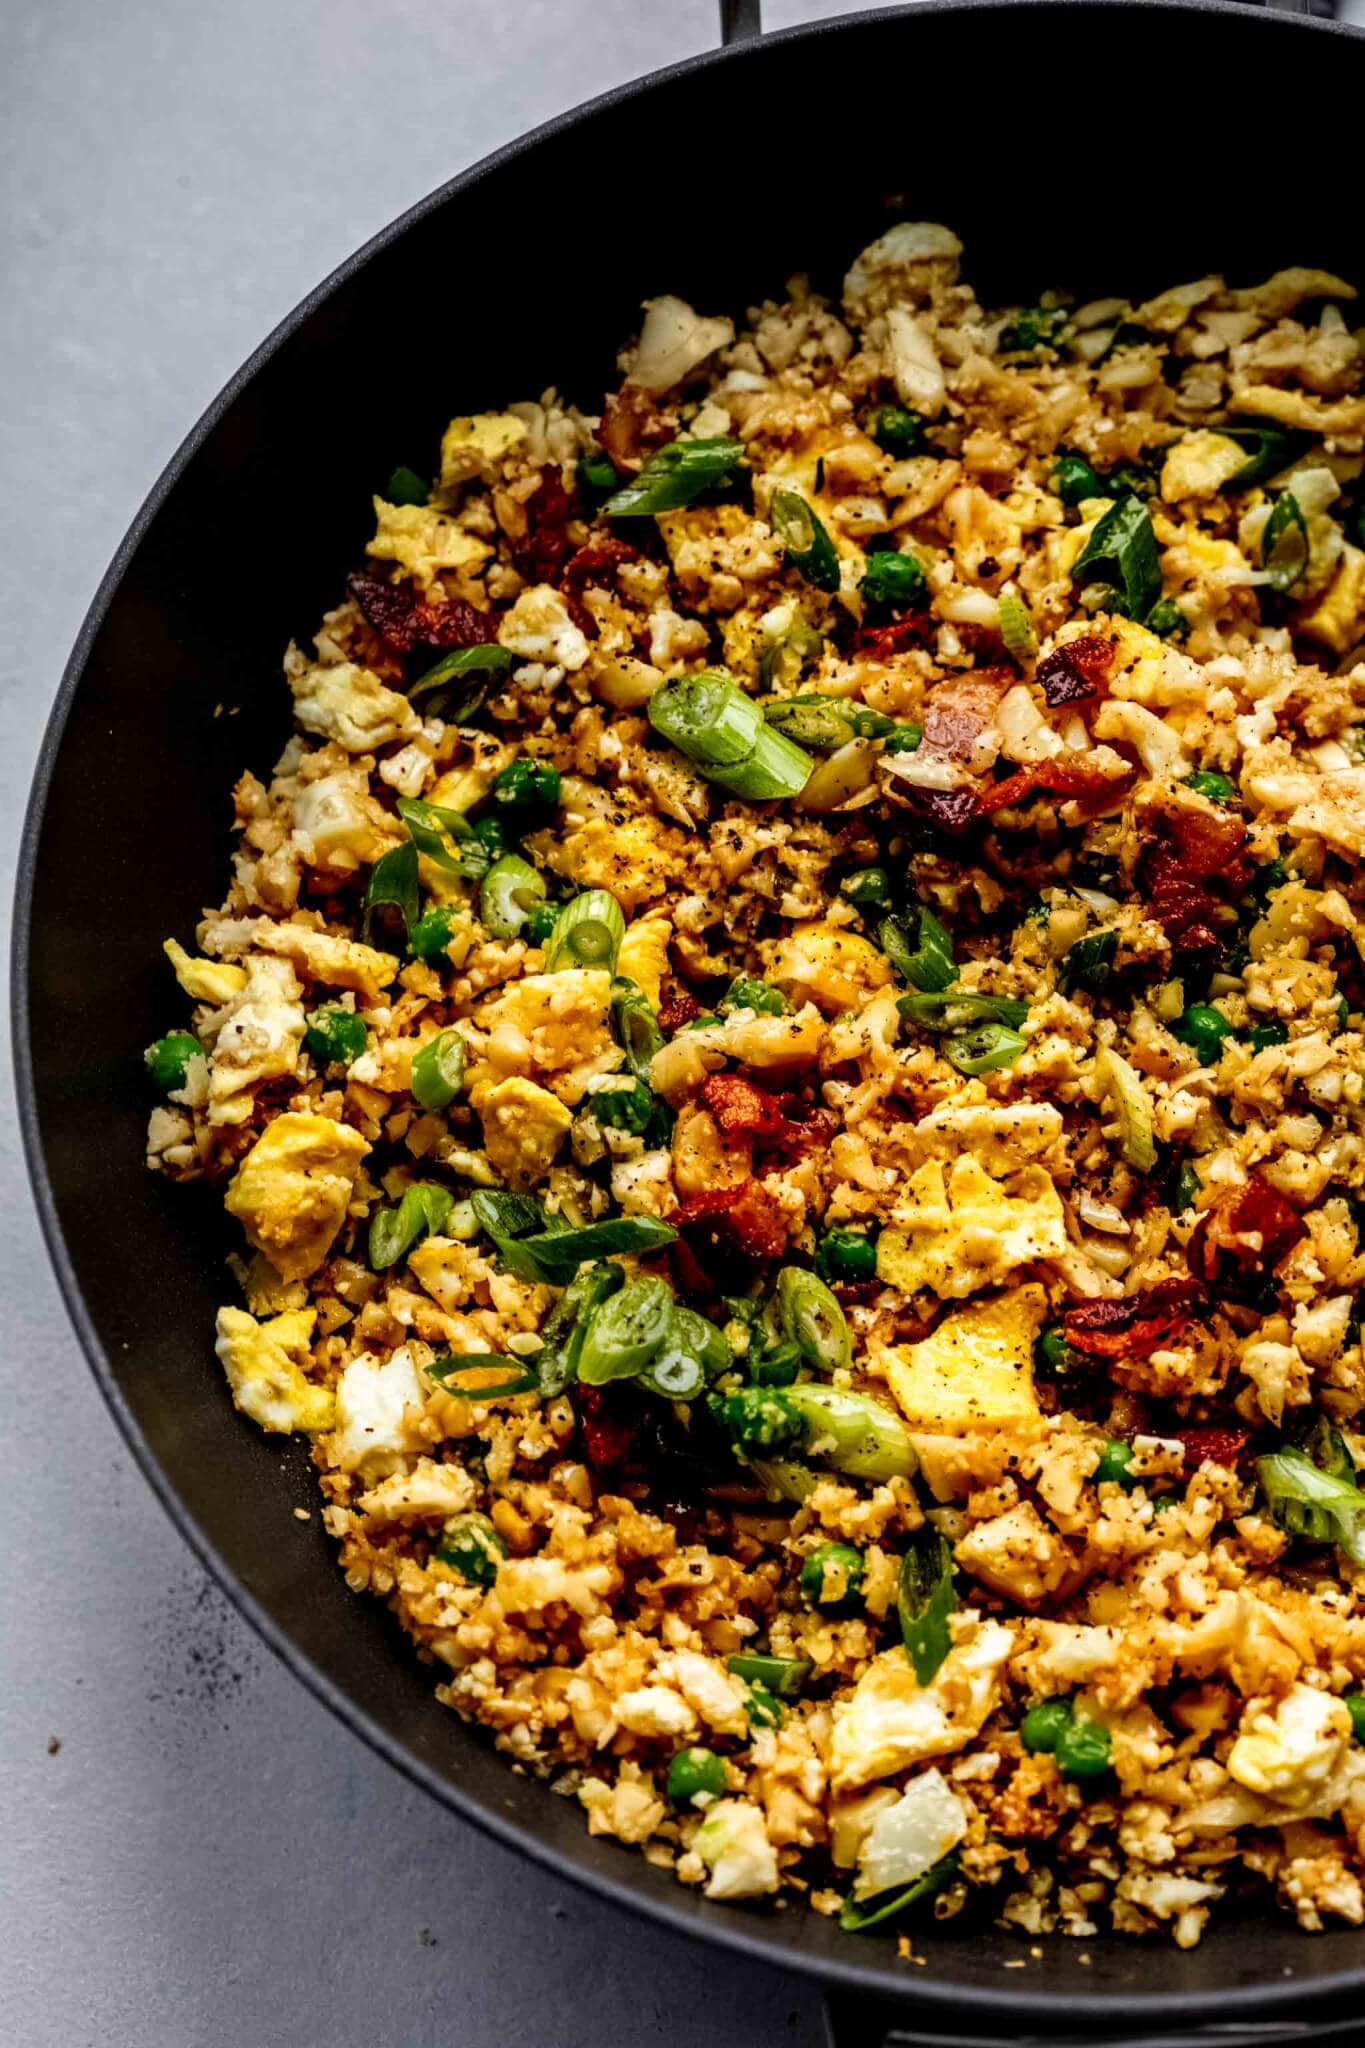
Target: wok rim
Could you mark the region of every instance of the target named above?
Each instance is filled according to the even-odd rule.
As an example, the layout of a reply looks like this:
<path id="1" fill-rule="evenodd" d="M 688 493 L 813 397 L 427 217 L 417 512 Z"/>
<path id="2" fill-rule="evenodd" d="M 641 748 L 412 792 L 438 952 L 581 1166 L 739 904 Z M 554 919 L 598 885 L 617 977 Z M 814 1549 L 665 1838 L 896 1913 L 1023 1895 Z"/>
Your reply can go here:
<path id="1" fill-rule="evenodd" d="M 628 1879 L 592 1869 L 451 1780 L 385 1729 L 293 1641 L 206 1537 L 149 1443 L 120 1385 L 75 1273 L 49 1175 L 40 1124 L 31 1039 L 31 940 L 38 851 L 58 755 L 90 654 L 131 563 L 167 497 L 241 394 L 278 351 L 345 285 L 416 226 L 506 164 L 535 152 L 542 143 L 590 125 L 599 113 L 675 80 L 703 75 L 714 66 L 759 61 L 767 47 L 820 40 L 862 23 L 1005 12 L 1225 16 L 1241 22 L 1361 41 L 1365 33 L 1338 22 L 1283 14 L 1235 0 L 918 0 L 820 20 L 695 54 L 606 90 L 515 137 L 429 192 L 369 238 L 311 289 L 246 358 L 183 438 L 146 494 L 97 587 L 65 665 L 40 742 L 18 847 L 11 941 L 11 1019 L 17 1119 L 40 1227 L 58 1287 L 87 1363 L 129 1452 L 180 1536 L 246 1622 L 297 1680 L 355 1736 L 414 1785 L 463 1821 L 614 1906 L 768 1968 L 792 1971 L 824 1990 L 860 1995 L 879 2006 L 1007 2019 L 1014 2033 L 1027 2024 L 1111 2025 L 1120 2013 L 1131 2023 L 1207 2021 L 1212 2001 L 1228 2019 L 1328 2004 L 1365 1987 L 1365 1964 L 1324 1975 L 1293 1975 L 1199 1991 L 1052 1992 L 1018 1980 L 998 1986 L 900 1974 L 894 1964 L 819 1956 L 777 1945 L 765 1936 L 766 1921 L 733 1912 L 701 1921 L 698 1895 L 679 1886 L 658 1896 L 636 1890 Z"/>

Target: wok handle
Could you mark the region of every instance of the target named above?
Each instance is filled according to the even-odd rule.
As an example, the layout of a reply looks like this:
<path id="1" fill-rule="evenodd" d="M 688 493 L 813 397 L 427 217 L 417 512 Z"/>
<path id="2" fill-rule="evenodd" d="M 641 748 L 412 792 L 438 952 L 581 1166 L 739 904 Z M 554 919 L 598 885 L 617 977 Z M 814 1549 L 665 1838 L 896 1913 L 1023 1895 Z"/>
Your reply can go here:
<path id="1" fill-rule="evenodd" d="M 919 2021 L 900 2003 L 834 1992 L 826 1996 L 825 2015 L 828 2048 L 1279 2048 L 1279 2044 L 1314 2044 L 1335 2039 L 1359 2043 L 1361 2036 L 1359 2015 L 1226 2023 L 1215 2021 L 1206 2026 L 1170 2026 L 1157 2019 L 1136 2031 L 1106 2031 L 1092 2025 L 1076 2033 L 1064 2030 L 1025 2034 L 1008 2024 L 1002 2031 L 991 2031 L 985 2022 L 955 2026 L 953 2016 L 926 2015 Z"/>

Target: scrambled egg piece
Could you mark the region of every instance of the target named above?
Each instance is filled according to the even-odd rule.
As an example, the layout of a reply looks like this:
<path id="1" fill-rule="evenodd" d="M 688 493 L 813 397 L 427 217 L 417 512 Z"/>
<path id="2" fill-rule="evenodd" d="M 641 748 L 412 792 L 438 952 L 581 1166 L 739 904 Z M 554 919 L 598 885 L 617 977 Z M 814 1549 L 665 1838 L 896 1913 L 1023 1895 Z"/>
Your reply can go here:
<path id="1" fill-rule="evenodd" d="M 288 1111 L 271 1122 L 238 1169 L 226 1195 L 226 1208 L 242 1223 L 250 1244 L 262 1253 L 286 1280 L 305 1279 L 322 1264 L 345 1218 L 362 1160 L 371 1148 L 360 1132 L 321 1115 Z"/>
<path id="2" fill-rule="evenodd" d="M 212 1051 L 209 1074 L 209 1121 L 220 1124 L 245 1122 L 252 1112 L 253 1089 L 262 1082 L 295 1073 L 305 1028 L 305 1014 L 299 1001 L 300 987 L 291 966 L 287 961 L 256 955 L 250 962 L 247 984 L 218 1032 Z"/>
<path id="3" fill-rule="evenodd" d="M 968 1156 L 951 1161 L 946 1178 L 942 1163 L 930 1160 L 914 1172 L 909 1182 L 910 1201 L 893 1210 L 893 1221 L 876 1242 L 878 1278 L 910 1294 L 927 1287 L 943 1297 L 961 1297 L 1002 1282 L 1017 1265 L 1062 1255 L 1067 1247 L 1064 1213 L 1052 1179 L 1042 1167 L 1026 1166 L 1014 1177 L 1011 1191 L 984 1171 L 975 1158 Z"/>
<path id="4" fill-rule="evenodd" d="M 1247 451 L 1229 437 L 1214 430 L 1204 429 L 1187 434 L 1173 444 L 1163 463 L 1160 488 L 1161 497 L 1168 503 L 1214 497 L 1248 461 Z"/>
<path id="5" fill-rule="evenodd" d="M 1155 712 L 1186 704 L 1203 706 L 1209 688 L 1199 665 L 1140 624 L 1116 615 L 1105 615 L 1095 628 L 1114 643 L 1114 664 L 1108 681 L 1112 699 L 1135 703 Z M 1058 635 L 1058 645 L 1093 629 L 1084 626 Z"/>
<path id="6" fill-rule="evenodd" d="M 951 1434 L 1035 1424 L 1041 1419 L 1033 1385 L 1032 1350 L 1046 1315 L 1046 1294 L 1040 1286 L 1028 1285 L 945 1316 L 928 1338 L 903 1350 L 884 1353 L 888 1381 L 904 1414 L 913 1426 Z"/>
<path id="7" fill-rule="evenodd" d="M 513 1076 L 480 1093 L 474 1104 L 483 1124 L 484 1149 L 492 1166 L 512 1188 L 529 1189 L 548 1172 L 572 1125 L 572 1112 L 550 1091 L 525 1078 Z"/>
<path id="8" fill-rule="evenodd" d="M 1259 1795 L 1291 1808 L 1309 1805 L 1335 1770 L 1352 1736 L 1351 1715 L 1342 1700 L 1303 1683 L 1295 1683 L 1272 1711 L 1253 1702 L 1246 1710 L 1227 1760 L 1228 1773 L 1239 1783 Z"/>
<path id="9" fill-rule="evenodd" d="M 1339 565 L 1331 582 L 1312 609 L 1298 619 L 1298 630 L 1341 655 L 1350 652 L 1365 635 L 1365 552 L 1347 542 L 1342 549 Z"/>
<path id="10" fill-rule="evenodd" d="M 313 1309 L 285 1311 L 264 1322 L 233 1306 L 218 1310 L 216 1352 L 224 1367 L 236 1407 L 267 1432 L 320 1432 L 333 1427 L 335 1406 L 332 1390 L 311 1384 L 302 1368 L 307 1361 L 317 1312 Z"/>
<path id="11" fill-rule="evenodd" d="M 451 420 L 442 438 L 439 484 L 442 490 L 450 490 L 476 478 L 490 483 L 496 480 L 507 457 L 526 439 L 528 430 L 524 421 L 511 413 L 482 413 Z"/>
<path id="12" fill-rule="evenodd" d="M 365 549 L 370 558 L 393 561 L 413 577 L 426 593 L 443 571 L 471 572 L 481 567 L 494 552 L 488 544 L 430 506 L 392 505 L 377 497 L 373 500 L 378 529 Z"/>
<path id="13" fill-rule="evenodd" d="M 903 1647 L 887 1650 L 874 1658 L 849 1699 L 834 1703 L 830 1756 L 831 1788 L 837 1793 L 892 1775 L 920 1762 L 962 1750 L 994 1711 L 1000 1694 L 999 1675 L 1013 1651 L 1012 1631 L 993 1621 L 964 1616 L 968 1623 L 929 1686 L 921 1688 Z"/>
<path id="14" fill-rule="evenodd" d="M 657 915 L 647 915 L 628 924 L 618 955 L 617 975 L 635 982 L 656 1009 L 660 1003 L 663 977 L 668 967 L 668 949 L 674 927 L 669 918 Z"/>
<path id="15" fill-rule="evenodd" d="M 705 1888 L 707 1897 L 722 1899 L 746 1897 L 778 1890 L 779 1869 L 775 1848 L 769 1839 L 762 1809 L 747 1799 L 722 1799 L 710 1807 L 691 1844 L 694 1851 L 708 1867 L 710 1874 Z"/>
<path id="16" fill-rule="evenodd" d="M 229 951 L 250 948 L 284 958 L 313 980 L 350 990 L 370 1001 L 376 1001 L 399 972 L 398 958 L 343 935 L 319 930 L 309 925 L 289 922 L 276 923 L 264 918 L 220 919 L 204 927 L 205 942 L 216 950 Z"/>
<path id="17" fill-rule="evenodd" d="M 486 1058 L 500 1075 L 528 1075 L 533 1072 L 548 1077 L 554 1093 L 571 1106 L 580 1101 L 594 1075 L 619 1069 L 623 1056 L 611 1036 L 608 1023 L 611 977 L 606 969 L 590 968 L 527 976 L 507 988 L 483 1007 L 477 1021 L 488 1034 Z"/>
<path id="18" fill-rule="evenodd" d="M 1008 1511 L 973 1526 L 957 1544 L 954 1554 L 958 1563 L 980 1582 L 1022 1606 L 1033 1606 L 1059 1589 L 1071 1570 L 1071 1560 L 1064 1544 L 1027 1498 Z"/>
<path id="19" fill-rule="evenodd" d="M 406 696 L 388 688 L 376 673 L 347 661 L 329 666 L 313 665 L 289 677 L 298 723 L 307 731 L 332 740 L 351 753 L 366 753 L 400 737 L 409 737 L 421 730 L 421 721 Z"/>
<path id="20" fill-rule="evenodd" d="M 348 1363 L 336 1387 L 336 1431 L 332 1446 L 342 1472 L 357 1472 L 367 1483 L 406 1469 L 407 1458 L 426 1447 L 412 1419 L 423 1404 L 423 1390 L 409 1350 L 403 1346 L 384 1362 L 365 1352 Z"/>
<path id="21" fill-rule="evenodd" d="M 164 941 L 163 949 L 174 970 L 179 985 L 193 1000 L 220 1005 L 228 1004 L 245 989 L 249 975 L 243 967 L 191 956 L 175 939 Z"/>
<path id="22" fill-rule="evenodd" d="M 997 1177 L 1013 1172 L 1046 1152 L 1060 1136 L 1064 1125 L 1061 1114 L 1052 1104 L 1032 1102 L 1001 1104 L 983 1100 L 975 1102 L 944 1102 L 919 1120 L 915 1132 L 930 1155 L 947 1158 L 970 1152 L 987 1172 Z"/>
<path id="23" fill-rule="evenodd" d="M 873 994 L 890 983 L 893 970 L 883 954 L 862 936 L 818 920 L 793 926 L 778 945 L 768 966 L 768 979 L 785 994 L 799 1000 L 809 1000 L 830 1014 L 859 1007 Z"/>
<path id="24" fill-rule="evenodd" d="M 394 821 L 370 795 L 366 770 L 349 766 L 307 784 L 293 800 L 294 840 L 306 862 L 314 866 L 349 870 L 378 859 L 386 850 L 399 843 L 400 833 Z"/>
<path id="25" fill-rule="evenodd" d="M 655 817 L 622 815 L 590 818 L 546 849 L 547 864 L 557 873 L 585 888 L 600 887 L 610 890 L 628 914 L 661 895 L 682 876 L 686 862 L 682 836 Z"/>
<path id="26" fill-rule="evenodd" d="M 562 594 L 551 585 L 543 584 L 525 588 L 498 624 L 497 642 L 524 660 L 538 662 L 575 672 L 584 667 L 591 651 L 585 635 L 574 622 Z"/>

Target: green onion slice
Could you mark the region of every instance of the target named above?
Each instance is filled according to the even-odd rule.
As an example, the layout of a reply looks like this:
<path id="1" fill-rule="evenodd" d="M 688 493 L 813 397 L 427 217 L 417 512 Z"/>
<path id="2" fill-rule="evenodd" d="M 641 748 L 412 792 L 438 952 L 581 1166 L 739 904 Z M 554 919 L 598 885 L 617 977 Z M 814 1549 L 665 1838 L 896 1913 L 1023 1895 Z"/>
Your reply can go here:
<path id="1" fill-rule="evenodd" d="M 538 1390 L 537 1376 L 505 1356 L 488 1353 L 444 1354 L 437 1357 L 426 1367 L 427 1373 L 449 1391 L 474 1399 L 492 1399 Z"/>
<path id="2" fill-rule="evenodd" d="M 902 1561 L 898 1582 L 897 1611 L 906 1652 L 920 1686 L 929 1686 L 952 1647 L 949 1619 L 957 1606 L 951 1548 L 946 1538 L 928 1523 L 912 1536 Z"/>
<path id="3" fill-rule="evenodd" d="M 445 654 L 410 686 L 407 693 L 410 698 L 445 687 L 458 677 L 474 674 L 506 673 L 514 664 L 517 658 L 510 649 L 491 642 L 452 650 Z"/>
<path id="4" fill-rule="evenodd" d="M 649 723 L 698 767 L 706 778 L 751 801 L 768 801 L 799 795 L 815 765 L 805 751 L 766 722 L 760 709 L 727 674 L 706 670 L 665 685 L 648 702 Z"/>
<path id="5" fill-rule="evenodd" d="M 637 1377 L 659 1355 L 667 1339 L 674 1306 L 673 1294 L 666 1281 L 655 1276 L 631 1281 L 598 1309 L 588 1329 L 578 1365 L 578 1378 L 589 1385 L 601 1385 L 615 1379 Z"/>
<path id="6" fill-rule="evenodd" d="M 797 1344 L 803 1358 L 815 1368 L 831 1373 L 851 1364 L 852 1346 L 847 1322 L 837 1298 L 817 1275 L 800 1267 L 782 1267 L 777 1277 L 777 1300 L 782 1329 L 788 1340 Z"/>
<path id="7" fill-rule="evenodd" d="M 392 471 L 384 493 L 385 502 L 395 505 L 427 505 L 430 493 L 428 483 L 409 466 L 401 464 Z"/>
<path id="8" fill-rule="evenodd" d="M 1262 534 L 1261 555 L 1272 588 L 1282 594 L 1288 592 L 1303 576 L 1308 566 L 1310 552 L 1307 525 L 1301 508 L 1292 490 L 1288 488 L 1276 498 Z"/>
<path id="9" fill-rule="evenodd" d="M 775 637 L 767 637 L 759 660 L 758 687 L 760 694 L 766 694 L 778 687 L 786 687 L 797 680 L 807 659 L 819 655 L 824 643 L 821 634 L 805 620 L 797 618 L 786 630 Z"/>
<path id="10" fill-rule="evenodd" d="M 1161 573 L 1156 538 L 1146 506 L 1131 492 L 1116 501 L 1098 522 L 1071 572 L 1071 580 L 1082 586 L 1098 583 L 1114 586 L 1111 608 L 1134 620 L 1143 620 L 1161 595 Z"/>
<path id="11" fill-rule="evenodd" d="M 461 875 L 466 872 L 459 855 L 452 851 L 447 840 L 467 842 L 473 838 L 473 829 L 463 814 L 451 808 L 415 799 L 398 798 L 396 808 L 420 854 L 448 872 Z"/>
<path id="12" fill-rule="evenodd" d="M 604 1261 L 583 1267 L 570 1281 L 542 1328 L 543 1345 L 533 1361 L 542 1398 L 556 1398 L 577 1376 L 578 1366 L 588 1329 L 598 1308 L 625 1283 L 622 1268 Z"/>
<path id="13" fill-rule="evenodd" d="M 412 1093 L 423 1108 L 433 1111 L 447 1107 L 459 1093 L 464 1081 L 466 1046 L 460 1032 L 454 1028 L 441 1031 L 425 1043 L 413 1057 L 411 1071 Z"/>
<path id="14" fill-rule="evenodd" d="M 800 1383 L 782 1389 L 779 1398 L 797 1413 L 806 1427 L 805 1445 L 814 1457 L 847 1474 L 879 1480 L 915 1474 L 919 1464 L 909 1432 L 900 1416 L 873 1398 L 840 1388 Z"/>
<path id="15" fill-rule="evenodd" d="M 1221 436 L 1232 440 L 1247 452 L 1247 460 L 1223 487 L 1228 490 L 1244 489 L 1287 467 L 1304 439 L 1276 422 L 1254 421 L 1235 424 L 1220 424 L 1213 430 Z"/>
<path id="16" fill-rule="evenodd" d="M 898 730 L 894 720 L 857 702 L 831 694 L 814 692 L 770 701 L 763 710 L 768 724 L 800 745 L 827 753 L 839 750 L 856 738 L 887 739 Z"/>
<path id="17" fill-rule="evenodd" d="M 805 499 L 790 489 L 780 488 L 773 493 L 770 510 L 771 525 L 783 543 L 787 559 L 812 586 L 828 593 L 837 592 L 840 586 L 840 567 L 837 552 L 828 531 Z"/>
<path id="18" fill-rule="evenodd" d="M 1079 989 L 1097 997 L 1108 983 L 1117 951 L 1118 935 L 1117 930 L 1107 929 L 1090 934 L 1074 943 L 1063 958 L 1057 976 L 1057 986 L 1064 994 Z"/>
<path id="19" fill-rule="evenodd" d="M 519 856 L 505 854 L 491 866 L 480 884 L 480 917 L 487 930 L 497 937 L 512 937 L 520 931 L 533 911 L 546 900 L 547 890 L 544 877 L 536 868 Z"/>
<path id="20" fill-rule="evenodd" d="M 745 1653 L 729 1656 L 726 1661 L 727 1670 L 748 1684 L 760 1684 L 777 1698 L 796 1698 L 814 1669 L 811 1660 L 781 1658 L 771 1654 Z"/>
<path id="21" fill-rule="evenodd" d="M 997 622 L 1000 636 L 1008 652 L 1019 662 L 1031 660 L 1037 654 L 1038 642 L 1031 613 L 1022 598 L 1015 593 L 1006 593 L 997 602 Z"/>
<path id="22" fill-rule="evenodd" d="M 976 1020 L 986 1020 L 1014 1027 L 1024 1023 L 1028 1013 L 1028 1004 L 1023 999 L 989 995 L 949 986 L 945 989 L 909 994 L 898 999 L 897 1010 L 909 1020 L 926 1024 L 930 1028 L 948 1028 Z"/>
<path id="23" fill-rule="evenodd" d="M 944 1889 L 956 1878 L 960 1865 L 959 1853 L 952 1851 L 907 1887 L 884 1893 L 860 1903 L 850 1894 L 844 1901 L 839 1918 L 841 1930 L 847 1932 L 865 1932 L 898 1916 L 911 1906 L 934 1896 Z"/>
<path id="24" fill-rule="evenodd" d="M 665 1042 L 655 1011 L 642 990 L 627 977 L 618 977 L 612 982 L 610 1008 L 613 1034 L 626 1053 L 627 1063 L 638 1080 L 647 1083 L 651 1062 Z"/>
<path id="25" fill-rule="evenodd" d="M 949 989 L 955 978 L 952 937 L 927 907 L 920 906 L 917 911 L 916 942 L 912 945 L 908 919 L 892 915 L 882 921 L 878 935 L 882 949 L 893 965 L 922 993 L 931 994 Z M 912 1016 L 921 1015 L 920 1011 L 908 1009 L 903 1013 Z"/>
<path id="26" fill-rule="evenodd" d="M 1020 1033 L 1004 1023 L 985 1022 L 948 1034 L 943 1043 L 943 1055 L 964 1074 L 973 1076 L 1012 1065 L 1024 1049 L 1026 1042 Z"/>
<path id="27" fill-rule="evenodd" d="M 1365 1567 L 1365 1494 L 1349 1481 L 1319 1469 L 1303 1451 L 1289 1447 L 1257 1459 L 1257 1471 L 1274 1522 L 1287 1533 L 1316 1542 L 1334 1542 L 1353 1565 Z"/>
<path id="28" fill-rule="evenodd" d="M 382 856 L 371 869 L 366 892 L 363 926 L 364 937 L 369 941 L 375 929 L 378 913 L 385 908 L 395 908 L 402 918 L 405 933 L 410 932 L 420 913 L 418 865 L 418 849 L 412 840 Z"/>
<path id="29" fill-rule="evenodd" d="M 561 911 L 545 948 L 545 967 L 551 971 L 572 967 L 604 967 L 613 972 L 625 929 L 624 914 L 615 898 L 605 889 L 593 889 L 578 895 Z"/>
<path id="30" fill-rule="evenodd" d="M 399 1261 L 427 1234 L 439 1234 L 449 1217 L 455 1201 L 450 1191 L 434 1183 L 416 1183 L 406 1191 L 397 1207 L 376 1210 L 371 1219 L 368 1244 L 370 1264 L 375 1271 L 385 1270 Z"/>
<path id="31" fill-rule="evenodd" d="M 649 516 L 691 505 L 706 492 L 733 479 L 744 467 L 744 445 L 736 439 L 716 437 L 677 441 L 660 448 L 647 458 L 635 478 L 609 496 L 601 510 L 607 517 L 617 518 Z"/>
<path id="32" fill-rule="evenodd" d="M 538 1258 L 525 1248 L 523 1241 L 531 1234 L 550 1235 L 541 1205 L 529 1197 L 503 1190 L 475 1189 L 469 1199 L 476 1221 L 493 1243 L 501 1265 L 515 1276 L 531 1284 L 544 1283 L 545 1275 Z"/>
<path id="33" fill-rule="evenodd" d="M 518 1250 L 537 1265 L 536 1277 L 552 1285 L 565 1285 L 584 1261 L 625 1253 L 646 1254 L 676 1240 L 677 1232 L 672 1226 L 648 1217 L 617 1217 L 578 1228 L 542 1231 L 519 1240 Z M 478 1195 L 474 1199 L 477 1211 Z"/>
<path id="34" fill-rule="evenodd" d="M 675 1346 L 670 1339 L 640 1376 L 640 1385 L 660 1397 L 679 1402 L 690 1402 L 701 1392 L 707 1381 L 701 1360 L 686 1350 Z"/>

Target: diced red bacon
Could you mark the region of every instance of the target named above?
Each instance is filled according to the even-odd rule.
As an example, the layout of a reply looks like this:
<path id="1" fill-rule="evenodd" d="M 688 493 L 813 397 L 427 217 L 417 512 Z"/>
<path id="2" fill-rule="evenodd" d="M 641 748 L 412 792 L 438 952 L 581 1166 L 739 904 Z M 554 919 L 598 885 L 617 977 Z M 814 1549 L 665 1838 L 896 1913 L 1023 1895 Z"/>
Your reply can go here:
<path id="1" fill-rule="evenodd" d="M 592 637 L 596 635 L 596 623 L 583 601 L 583 591 L 590 586 L 608 587 L 614 579 L 614 570 L 620 563 L 638 559 L 639 551 L 633 544 L 623 539 L 611 537 L 604 541 L 580 547 L 565 561 L 558 580 L 572 616 L 581 629 Z"/>
<path id="2" fill-rule="evenodd" d="M 1086 761 L 1054 757 L 1019 769 L 1015 774 L 982 790 L 978 798 L 978 811 L 985 816 L 1017 805 L 1039 790 L 1076 801 L 1088 812 L 1097 814 L 1120 803 L 1130 788 L 1133 776 L 1110 777 Z"/>
<path id="3" fill-rule="evenodd" d="M 1083 1302 L 1064 1311 L 1061 1323 L 1067 1343 L 1086 1356 L 1114 1359 L 1144 1358 L 1176 1337 L 1194 1313 L 1206 1304 L 1205 1289 L 1193 1278 L 1170 1278 L 1131 1295 Z"/>
<path id="4" fill-rule="evenodd" d="M 541 469 L 539 486 L 525 502 L 523 509 L 527 520 L 527 536 L 513 546 L 516 567 L 530 580 L 537 583 L 553 581 L 570 553 L 572 544 L 567 531 L 568 522 L 574 513 L 573 499 L 565 489 L 559 466 L 551 465 Z"/>
<path id="5" fill-rule="evenodd" d="M 1201 1465 L 1207 1463 L 1233 1468 L 1249 1440 L 1250 1432 L 1245 1428 L 1232 1428 L 1216 1425 L 1200 1425 L 1181 1429 L 1177 1434 L 1184 1447 L 1186 1472 L 1193 1472 Z"/>
<path id="6" fill-rule="evenodd" d="M 878 661 L 887 661 L 910 648 L 926 645 L 935 623 L 924 614 L 920 613 L 883 626 L 859 626 L 852 636 L 852 650 L 858 656 Z"/>
<path id="7" fill-rule="evenodd" d="M 352 575 L 348 587 L 368 624 L 394 652 L 405 654 L 420 646 L 449 649 L 485 644 L 495 639 L 496 617 L 458 598 L 420 600 L 410 583 L 391 584 L 377 578 Z"/>
<path id="8" fill-rule="evenodd" d="M 1259 1175 L 1252 1173 L 1242 1187 L 1224 1191 L 1202 1215 L 1188 1250 L 1191 1264 L 1211 1286 L 1234 1288 L 1241 1282 L 1266 1278 L 1304 1234 L 1305 1227 L 1299 1213 L 1290 1202 Z"/>
<path id="9" fill-rule="evenodd" d="M 776 1097 L 737 1073 L 718 1073 L 707 1076 L 700 1091 L 701 1100 L 724 1136 L 751 1137 L 757 1142 L 780 1140 L 791 1127 Z"/>
<path id="10" fill-rule="evenodd" d="M 746 1259 L 777 1258 L 787 1244 L 786 1222 L 779 1202 L 760 1182 L 750 1178 L 733 1187 L 707 1191 L 684 1198 L 674 1219 L 693 1253 L 704 1260 L 704 1253 L 739 1255 Z"/>
<path id="11" fill-rule="evenodd" d="M 1105 694 L 1115 655 L 1115 642 L 1101 635 L 1085 635 L 1069 641 L 1049 653 L 1038 665 L 1036 677 L 1049 707 L 1054 709 L 1072 704 L 1096 701 Z"/>
<path id="12" fill-rule="evenodd" d="M 574 1393 L 585 1457 L 589 1465 L 600 1471 L 618 1470 L 632 1461 L 644 1419 L 639 1397 L 632 1389 L 620 1385 L 592 1386 L 582 1382 L 575 1384 Z"/>
<path id="13" fill-rule="evenodd" d="M 1179 802 L 1150 819 L 1151 836 L 1142 858 L 1138 881 L 1153 917 L 1164 927 L 1176 955 L 1184 958 L 1217 952 L 1222 945 L 1221 890 L 1235 896 L 1244 889 L 1250 876 L 1244 821 L 1234 813 L 1191 802 Z"/>
<path id="14" fill-rule="evenodd" d="M 702 1015 L 701 1006 L 687 990 L 674 987 L 665 996 L 659 1011 L 659 1026 L 665 1035 L 670 1035 L 682 1029 Z"/>

